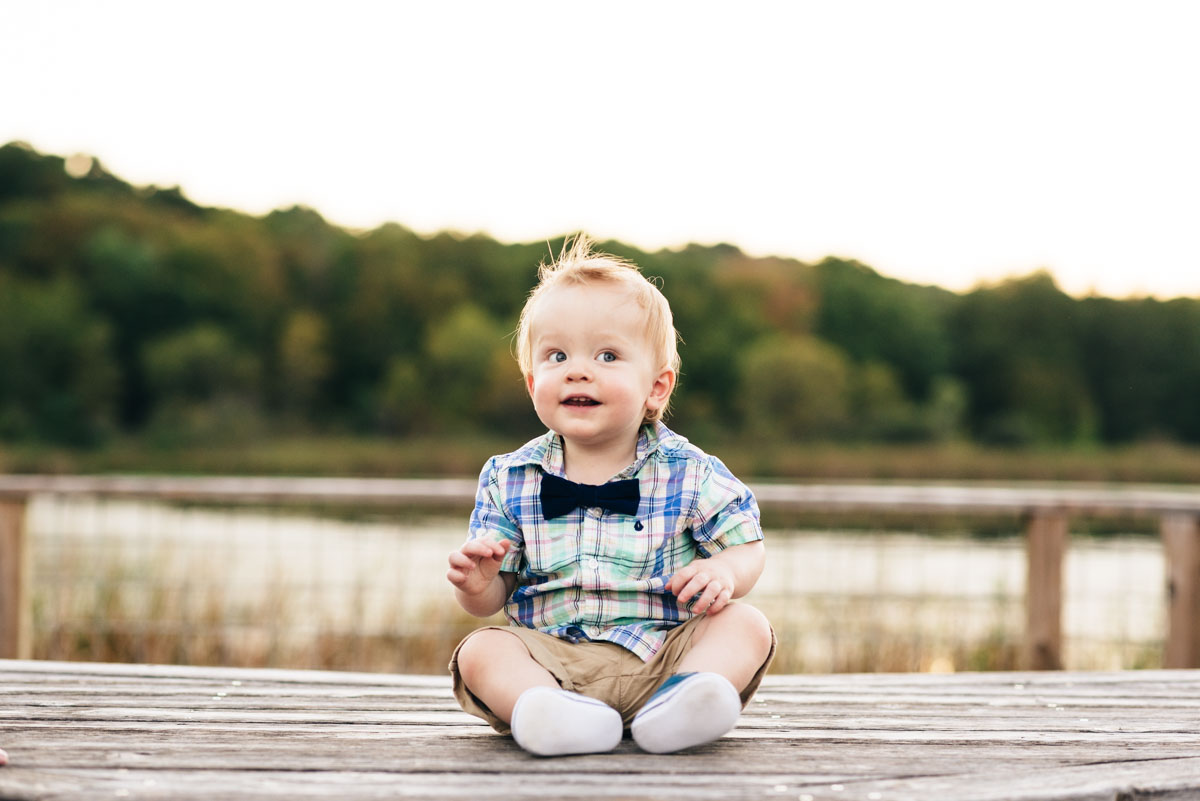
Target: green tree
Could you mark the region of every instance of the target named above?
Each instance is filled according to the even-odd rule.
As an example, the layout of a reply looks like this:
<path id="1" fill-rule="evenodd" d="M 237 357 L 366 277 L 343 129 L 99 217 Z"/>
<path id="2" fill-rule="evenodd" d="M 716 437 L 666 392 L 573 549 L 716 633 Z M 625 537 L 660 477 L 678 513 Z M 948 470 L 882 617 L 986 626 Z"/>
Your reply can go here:
<path id="1" fill-rule="evenodd" d="M 312 411 L 320 392 L 321 386 L 330 374 L 331 362 L 328 350 L 328 328 L 323 318 L 312 310 L 299 310 L 291 313 L 286 322 L 279 343 L 278 366 L 278 388 L 281 395 L 281 404 L 286 410 L 303 415 Z"/>
<path id="2" fill-rule="evenodd" d="M 430 394 L 437 416 L 444 427 L 459 424 L 471 425 L 488 413 L 489 398 L 485 386 L 498 354 L 508 358 L 509 341 L 503 328 L 478 306 L 468 302 L 458 305 L 448 316 L 434 324 L 429 334 L 426 346 L 427 376 L 426 389 Z"/>
<path id="3" fill-rule="evenodd" d="M 427 430 L 433 417 L 433 406 L 427 384 L 423 379 L 419 367 L 410 359 L 398 356 L 389 364 L 374 403 L 376 424 L 382 432 L 395 435 Z"/>
<path id="4" fill-rule="evenodd" d="M 921 413 L 928 438 L 937 441 L 947 441 L 961 438 L 965 432 L 964 426 L 969 403 L 966 389 L 960 381 L 949 376 L 940 376 L 933 381 L 928 400 L 921 409 Z"/>
<path id="5" fill-rule="evenodd" d="M 1200 443 L 1200 412 L 1193 400 L 1200 391 L 1200 300 L 1183 298 L 1165 302 L 1150 298 L 1124 301 L 1095 297 L 1082 300 L 1082 363 L 1097 408 L 1101 433 L 1106 440 L 1121 442 L 1150 437 L 1165 437 Z"/>
<path id="6" fill-rule="evenodd" d="M 927 287 L 914 286 L 881 276 L 874 270 L 858 262 L 827 258 L 814 267 L 819 298 L 814 331 L 817 335 L 840 348 L 859 364 L 879 363 L 888 365 L 895 373 L 905 394 L 912 399 L 925 399 L 935 378 L 948 372 L 951 346 L 946 328 L 946 318 L 953 300 L 951 293 Z"/>
<path id="7" fill-rule="evenodd" d="M 850 418 L 850 372 L 845 357 L 838 349 L 810 337 L 787 336 L 766 338 L 750 347 L 746 352 L 740 385 L 746 416 L 747 428 L 757 436 L 807 440 L 836 438 L 845 434 Z"/>
<path id="8" fill-rule="evenodd" d="M 60 157 L 40 155 L 26 143 L 13 142 L 0 147 L 0 205 L 15 198 L 49 198 L 65 190 L 68 186 L 68 178 L 64 170 L 64 160 Z"/>
<path id="9" fill-rule="evenodd" d="M 143 362 L 149 385 L 158 400 L 208 401 L 227 394 L 253 399 L 258 390 L 259 366 L 256 356 L 239 348 L 227 332 L 216 324 L 204 323 L 150 342 L 144 349 Z"/>
<path id="10" fill-rule="evenodd" d="M 197 442 L 236 441 L 261 434 L 263 429 L 259 396 L 260 366 L 255 355 L 239 347 L 225 330 L 213 323 L 203 323 L 147 343 L 142 354 L 143 369 L 154 401 L 154 413 L 149 423 L 149 432 L 153 440 L 164 446 L 175 446 Z"/>
<path id="11" fill-rule="evenodd" d="M 329 325 L 329 350 L 332 363 L 328 386 L 328 403 L 362 428 L 378 424 L 378 394 L 395 359 L 420 360 L 426 330 L 435 313 L 445 313 L 447 306 L 431 303 L 426 295 L 420 266 L 419 237 L 399 225 L 386 225 L 334 249 L 330 244 L 330 261 L 310 275 L 303 295 L 314 308 L 322 312 Z"/>
<path id="12" fill-rule="evenodd" d="M 9 439 L 35 439 L 71 445 L 91 445 L 112 430 L 120 374 L 112 355 L 110 326 L 86 308 L 79 287 L 65 276 L 47 284 L 16 279 L 0 272 L 0 405 L 0 436 Z"/>
<path id="13" fill-rule="evenodd" d="M 1062 293 L 1048 273 L 1039 272 L 1025 278 L 1009 280 L 997 286 L 977 289 L 964 297 L 955 310 L 950 330 L 956 348 L 954 372 L 968 388 L 970 403 L 969 417 L 973 433 L 988 441 L 1017 444 L 1034 441 L 1067 442 L 1090 438 L 1097 427 L 1096 413 L 1084 375 L 1077 301 Z"/>
<path id="14" fill-rule="evenodd" d="M 485 374 L 481 377 L 480 418 L 492 429 L 515 437 L 526 436 L 541 426 L 534 411 L 524 379 L 514 358 L 508 351 L 497 348 L 492 350 Z"/>
<path id="15" fill-rule="evenodd" d="M 855 439 L 880 440 L 915 439 L 924 437 L 926 432 L 921 429 L 914 404 L 908 399 L 894 371 L 890 366 L 877 362 L 872 362 L 850 370 L 848 395 L 853 427 L 853 435 Z"/>

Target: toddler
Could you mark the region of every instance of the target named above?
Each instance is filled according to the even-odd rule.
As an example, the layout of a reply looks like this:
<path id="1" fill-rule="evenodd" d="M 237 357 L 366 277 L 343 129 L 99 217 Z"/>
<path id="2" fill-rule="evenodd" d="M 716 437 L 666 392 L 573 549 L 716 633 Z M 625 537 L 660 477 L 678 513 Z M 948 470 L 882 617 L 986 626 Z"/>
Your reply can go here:
<path id="1" fill-rule="evenodd" d="M 480 628 L 458 644 L 450 664 L 458 703 L 530 752 L 541 756 L 603 752 L 617 747 L 627 726 L 639 747 L 653 753 L 673 752 L 712 741 L 728 733 L 758 686 L 775 652 L 775 638 L 767 619 L 755 608 L 735 600 L 750 591 L 765 564 L 763 538 L 754 495 L 719 462 L 661 423 L 678 376 L 677 335 L 667 299 L 631 262 L 592 251 L 590 241 L 579 235 L 550 265 L 545 265 L 520 317 L 517 356 L 537 415 L 550 431 L 513 452 L 491 458 L 482 470 L 467 542 L 449 556 L 448 578 L 463 609 L 482 618 L 504 609 L 510 626 Z"/>

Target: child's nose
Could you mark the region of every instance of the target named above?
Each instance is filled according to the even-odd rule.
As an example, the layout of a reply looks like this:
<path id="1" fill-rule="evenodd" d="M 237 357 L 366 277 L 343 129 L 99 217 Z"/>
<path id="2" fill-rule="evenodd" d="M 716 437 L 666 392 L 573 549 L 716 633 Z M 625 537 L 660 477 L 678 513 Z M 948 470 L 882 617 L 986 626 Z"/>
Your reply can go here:
<path id="1" fill-rule="evenodd" d="M 567 380 L 571 381 L 590 380 L 590 366 L 586 360 L 573 359 L 570 363 L 566 372 Z"/>

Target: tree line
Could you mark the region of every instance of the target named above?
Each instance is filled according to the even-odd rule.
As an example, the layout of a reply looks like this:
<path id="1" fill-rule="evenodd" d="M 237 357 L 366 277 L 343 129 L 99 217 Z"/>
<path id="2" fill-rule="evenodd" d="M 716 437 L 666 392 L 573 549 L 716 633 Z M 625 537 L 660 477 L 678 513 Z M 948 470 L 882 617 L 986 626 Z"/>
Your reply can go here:
<path id="1" fill-rule="evenodd" d="M 0 154 L 0 440 L 91 446 L 116 436 L 140 436 L 167 445 L 299 433 L 352 433 L 375 435 L 503 433 L 517 439 L 538 429 L 512 354 L 511 334 L 539 264 L 557 251 L 563 241 L 512 244 L 449 232 L 424 237 L 394 222 L 368 231 L 346 231 L 301 206 L 260 216 L 195 205 L 179 188 L 133 187 L 92 159 L 65 159 L 10 142 Z M 897 281 L 857 262 L 830 257 L 814 265 L 784 258 L 752 258 L 730 244 L 645 252 L 613 240 L 599 248 L 631 259 L 662 284 L 683 339 L 683 367 L 672 420 L 689 436 L 851 441 L 930 441 L 964 438 L 995 444 L 1120 443 L 1152 437 L 1200 443 L 1200 300 L 1072 298 L 1045 271 L 960 293 Z"/>

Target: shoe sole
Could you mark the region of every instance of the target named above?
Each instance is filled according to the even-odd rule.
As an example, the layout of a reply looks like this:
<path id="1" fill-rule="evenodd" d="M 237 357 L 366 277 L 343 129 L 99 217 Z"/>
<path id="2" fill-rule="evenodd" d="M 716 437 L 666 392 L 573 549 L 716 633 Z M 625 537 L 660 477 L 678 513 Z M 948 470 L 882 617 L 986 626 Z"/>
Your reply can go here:
<path id="1" fill-rule="evenodd" d="M 599 701 L 576 694 L 548 688 L 532 688 L 521 695 L 513 711 L 512 735 L 522 749 L 539 756 L 553 756 L 605 752 L 613 750 L 619 743 L 623 735 L 623 727 L 620 715 L 616 710 Z"/>
<path id="2" fill-rule="evenodd" d="M 642 750 L 652 753 L 669 753 L 704 744 L 720 738 L 735 726 L 741 712 L 741 701 L 736 691 L 728 681 L 716 674 L 699 674 L 682 682 L 639 711 L 632 724 L 631 731 L 634 740 Z"/>

